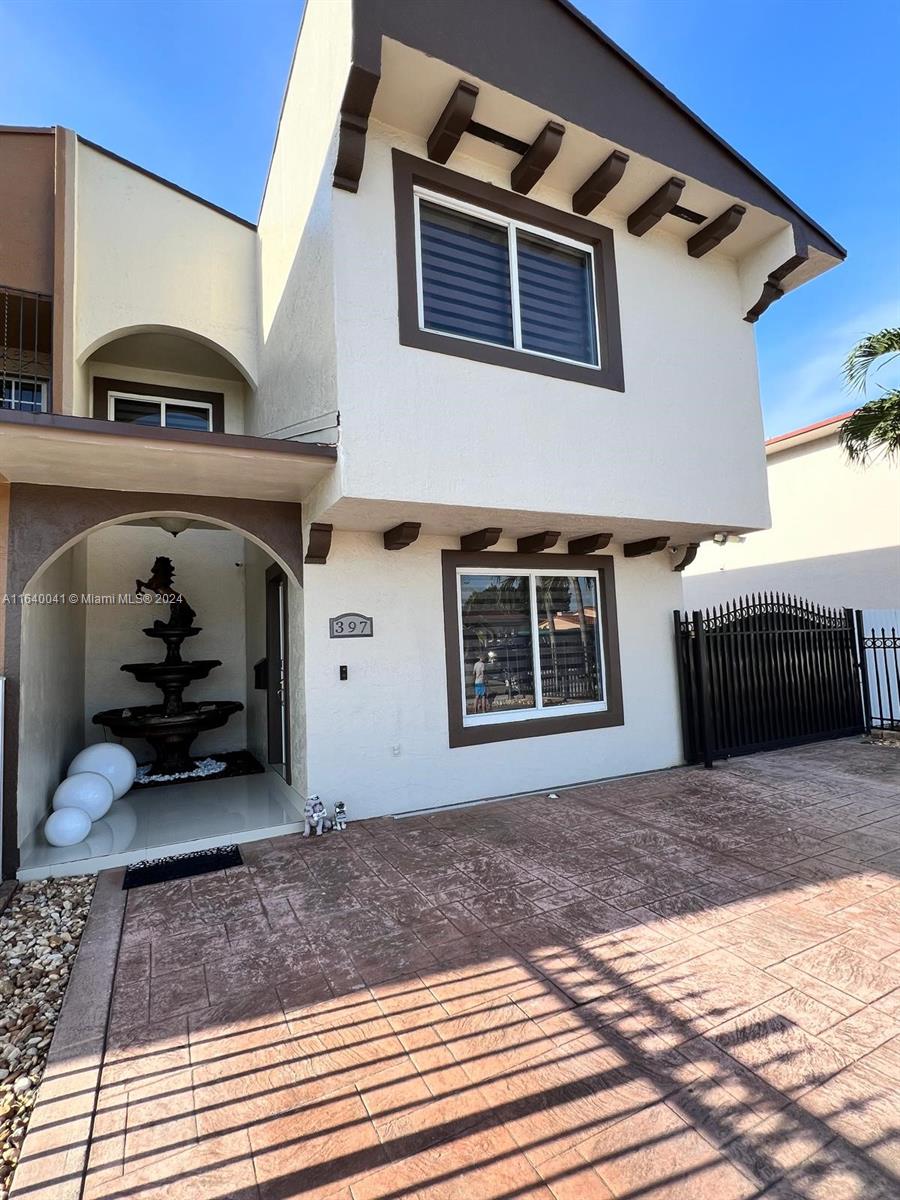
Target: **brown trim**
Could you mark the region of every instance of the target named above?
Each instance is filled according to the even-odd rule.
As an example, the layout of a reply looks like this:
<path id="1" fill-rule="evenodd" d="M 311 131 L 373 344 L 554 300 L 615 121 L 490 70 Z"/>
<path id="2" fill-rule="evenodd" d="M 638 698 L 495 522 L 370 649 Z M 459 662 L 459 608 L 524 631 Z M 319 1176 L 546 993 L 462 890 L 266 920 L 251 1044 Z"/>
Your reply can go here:
<path id="1" fill-rule="evenodd" d="M 684 179 L 673 176 L 628 216 L 627 223 L 628 230 L 633 236 L 641 237 L 657 224 L 662 218 L 676 207 L 686 184 Z"/>
<path id="2" fill-rule="evenodd" d="M 460 537 L 460 550 L 471 553 L 483 551 L 496 544 L 502 533 L 502 527 L 487 527 Z"/>
<path id="3" fill-rule="evenodd" d="M 384 532 L 383 543 L 385 550 L 394 551 L 406 548 L 418 539 L 421 528 L 421 522 L 404 522 Z"/>
<path id="4" fill-rule="evenodd" d="M 255 232 L 257 228 L 256 224 L 198 195 L 166 178 L 155 173 L 124 157 L 80 135 L 76 135 L 79 143 L 167 188 L 176 192 L 229 219 Z"/>
<path id="5" fill-rule="evenodd" d="M 785 295 L 784 289 L 781 285 L 788 275 L 808 261 L 808 251 L 807 247 L 800 247 L 796 253 L 769 274 L 763 284 L 760 296 L 756 302 L 748 311 L 744 318 L 747 323 L 755 323 L 771 305 Z"/>
<path id="6" fill-rule="evenodd" d="M 500 552 L 470 554 L 460 551 L 443 550 L 442 555 L 442 579 L 448 706 L 449 746 L 454 748 L 624 725 L 624 716 L 615 589 L 613 556 L 534 555 Z M 463 724 L 463 694 L 460 667 L 459 620 L 457 602 L 457 570 L 468 566 L 478 568 L 491 567 L 501 571 L 528 569 L 551 570 L 569 574 L 598 574 L 601 627 L 606 673 L 606 710 L 601 712 L 539 717 L 527 720 L 468 726 Z"/>
<path id="7" fill-rule="evenodd" d="M 572 206 L 575 213 L 585 216 L 601 203 L 609 193 L 623 178 L 629 159 L 629 155 L 620 150 L 613 150 L 607 158 L 584 182 L 573 195 Z"/>
<path id="8" fill-rule="evenodd" d="M 291 503 L 168 493 L 149 493 L 12 483 L 9 493 L 9 539 L 5 590 L 10 594 L 22 594 L 43 565 L 68 543 L 77 541 L 97 527 L 136 513 L 178 511 L 221 522 L 255 538 L 286 567 L 293 582 L 302 587 L 301 505 Z M 3 738 L 3 877 L 11 877 L 19 866 L 17 798 L 22 605 L 5 606 L 5 631 L 6 717 Z M 88 427 L 101 425 L 87 417 L 82 423 Z M 67 418 L 53 418 L 54 424 Z M 221 439 L 223 435 L 203 435 Z"/>
<path id="9" fill-rule="evenodd" d="M 612 532 L 603 532 L 574 539 L 569 541 L 567 547 L 569 554 L 578 555 L 584 555 L 591 554 L 601 549 L 605 549 L 611 541 L 613 536 Z"/>
<path id="10" fill-rule="evenodd" d="M 513 169 L 510 178 L 510 185 L 513 191 L 520 194 L 526 194 L 532 190 L 543 176 L 547 168 L 554 160 L 560 151 L 565 133 L 565 127 L 557 121 L 549 121 Z"/>
<path id="11" fill-rule="evenodd" d="M 352 71 L 363 71 L 379 83 L 383 38 L 389 38 L 419 50 L 557 117 L 658 163 L 666 163 L 691 178 L 789 221 L 799 239 L 808 239 L 828 256 L 844 259 L 847 251 L 766 177 L 567 0 L 535 0 L 516 6 L 516 21 L 509 20 L 509 6 L 476 0 L 446 0 L 429 4 L 399 3 L 395 0 L 353 0 Z M 368 119 L 375 88 L 363 116 Z"/>
<path id="12" fill-rule="evenodd" d="M 394 148 L 393 157 L 400 344 L 407 346 L 618 391 L 625 391 L 613 231 L 604 226 L 500 188 Z M 554 360 L 511 348 L 466 341 L 419 328 L 413 188 L 416 184 L 567 236 L 593 246 L 595 294 L 599 332 L 601 366 L 596 368 Z"/>
<path id="13" fill-rule="evenodd" d="M 669 541 L 669 537 L 665 535 L 645 539 L 625 544 L 624 549 L 624 557 L 629 558 L 642 557 L 665 549 Z"/>
<path id="14" fill-rule="evenodd" d="M 517 539 L 517 551 L 521 554 L 536 554 L 554 547 L 561 536 L 559 531 L 543 531 L 534 534 L 521 537 Z"/>
<path id="15" fill-rule="evenodd" d="M 693 542 L 687 544 L 683 549 L 683 555 L 679 561 L 672 567 L 675 572 L 683 572 L 696 558 L 699 548 L 699 542 Z"/>
<path id="16" fill-rule="evenodd" d="M 62 412 L 62 397 L 65 393 L 63 379 L 64 364 L 66 360 L 65 315 L 70 304 L 66 286 L 65 254 L 66 246 L 66 185 L 67 171 L 66 138 L 63 130 L 56 130 L 54 142 L 55 171 L 53 214 L 53 299 L 51 333 L 51 355 L 50 412 Z"/>
<path id="17" fill-rule="evenodd" d="M 4 425 L 34 426 L 38 430 L 53 429 L 104 436 L 157 440 L 174 444 L 199 444 L 213 448 L 250 450 L 255 452 L 288 454 L 301 458 L 323 458 L 334 462 L 337 458 L 337 447 L 327 444 L 301 442 L 271 437 L 177 429 L 168 427 L 136 426 L 130 423 L 103 420 L 92 417 L 72 417 L 68 415 L 32 413 L 0 409 L 0 432 Z"/>
<path id="18" fill-rule="evenodd" d="M 446 163 L 456 148 L 473 115 L 479 90 L 477 86 L 465 80 L 460 80 L 449 99 L 427 141 L 427 151 L 429 159 L 441 163 Z"/>
<path id="19" fill-rule="evenodd" d="M 304 560 L 305 564 L 325 565 L 331 547 L 333 531 L 333 525 L 329 523 L 312 522 L 309 528 L 307 543 L 307 550 Z"/>
<path id="20" fill-rule="evenodd" d="M 93 381 L 93 417 L 97 420 L 109 420 L 109 391 L 127 392 L 152 399 L 165 399 L 190 401 L 209 404 L 211 408 L 211 432 L 224 433 L 224 393 L 172 387 L 96 376 Z M 116 422 L 116 424 L 128 424 L 125 422 Z"/>
<path id="21" fill-rule="evenodd" d="M 337 154 L 333 175 L 333 186 L 353 193 L 357 192 L 364 162 L 369 115 L 381 74 L 373 74 L 355 64 L 351 65 L 343 98 L 341 103 Z"/>
<path id="22" fill-rule="evenodd" d="M 742 205 L 735 204 L 731 206 L 687 241 L 687 250 L 690 257 L 699 258 L 713 249 L 738 228 L 747 209 Z"/>
<path id="23" fill-rule="evenodd" d="M 280 741 L 282 758 L 276 761 L 284 767 L 284 781 L 290 786 L 292 774 L 290 693 L 291 685 L 290 676 L 289 603 L 288 580 L 286 574 L 279 564 L 273 564 L 265 571 L 266 597 L 267 720 L 267 760 L 270 765 L 277 765 L 272 756 L 273 732 Z M 284 669 L 284 683 L 282 703 L 278 703 L 277 696 L 281 680 L 276 678 L 272 668 L 274 635 L 276 630 L 281 644 Z M 274 601 L 280 592 L 284 607 L 283 614 Z M 281 728 L 280 711 L 282 707 L 284 712 L 284 729 Z"/>

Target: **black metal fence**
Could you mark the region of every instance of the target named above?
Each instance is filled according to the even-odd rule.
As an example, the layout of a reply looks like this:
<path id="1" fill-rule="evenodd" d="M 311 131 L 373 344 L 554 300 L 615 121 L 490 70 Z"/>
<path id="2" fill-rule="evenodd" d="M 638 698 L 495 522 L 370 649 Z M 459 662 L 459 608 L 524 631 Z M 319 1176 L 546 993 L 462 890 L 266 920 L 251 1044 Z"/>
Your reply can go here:
<path id="1" fill-rule="evenodd" d="M 862 611 L 857 611 L 855 615 L 862 676 L 862 688 L 867 728 L 888 731 L 900 731 L 900 639 L 894 626 L 888 629 L 884 626 L 870 628 L 866 632 Z"/>
<path id="2" fill-rule="evenodd" d="M 52 318 L 52 297 L 0 286 L 0 408 L 14 409 L 29 412 L 41 412 L 50 410 Z"/>
<path id="3" fill-rule="evenodd" d="M 857 622 L 853 609 L 827 609 L 797 598 L 764 594 L 740 599 L 712 611 L 674 614 L 686 761 L 711 765 L 715 759 L 864 732 L 866 728 L 857 641 Z"/>

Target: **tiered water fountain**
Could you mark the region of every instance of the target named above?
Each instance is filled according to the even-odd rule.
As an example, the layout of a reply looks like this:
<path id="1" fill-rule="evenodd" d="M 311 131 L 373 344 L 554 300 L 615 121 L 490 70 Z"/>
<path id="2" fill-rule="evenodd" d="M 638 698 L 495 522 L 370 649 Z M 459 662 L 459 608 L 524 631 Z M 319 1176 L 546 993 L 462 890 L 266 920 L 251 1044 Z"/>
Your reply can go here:
<path id="1" fill-rule="evenodd" d="M 182 661 L 181 652 L 183 641 L 203 631 L 193 624 L 196 614 L 181 594 L 173 588 L 174 568 L 169 557 L 157 557 L 149 581 L 136 580 L 136 594 L 152 593 L 170 605 L 170 621 L 155 620 L 152 627 L 143 629 L 145 636 L 165 642 L 166 656 L 162 662 L 124 664 L 120 669 L 132 674 L 140 683 L 153 683 L 163 694 L 163 704 L 105 710 L 94 715 L 93 722 L 107 728 L 117 737 L 145 739 L 155 751 L 155 759 L 148 777 L 190 775 L 197 766 L 188 751 L 199 733 L 223 726 L 233 714 L 242 710 L 243 705 L 236 701 L 185 702 L 182 693 L 191 683 L 207 677 L 212 669 L 222 665 L 220 660 Z"/>

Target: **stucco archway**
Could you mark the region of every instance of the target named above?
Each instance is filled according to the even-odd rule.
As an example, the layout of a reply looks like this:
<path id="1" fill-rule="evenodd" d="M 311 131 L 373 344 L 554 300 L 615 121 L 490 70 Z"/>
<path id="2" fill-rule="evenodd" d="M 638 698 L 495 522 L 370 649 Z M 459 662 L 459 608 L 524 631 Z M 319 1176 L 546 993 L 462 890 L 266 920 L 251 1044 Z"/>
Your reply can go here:
<path id="1" fill-rule="evenodd" d="M 54 562 L 96 530 L 164 515 L 193 519 L 240 534 L 282 568 L 293 590 L 302 587 L 301 509 L 299 505 L 264 501 L 152 493 L 118 492 L 21 484 L 10 488 L 8 595 L 22 595 Z M 5 636 L 6 706 L 4 729 L 3 786 L 3 876 L 14 875 L 18 865 L 18 786 L 23 607 L 14 604 L 7 606 Z"/>

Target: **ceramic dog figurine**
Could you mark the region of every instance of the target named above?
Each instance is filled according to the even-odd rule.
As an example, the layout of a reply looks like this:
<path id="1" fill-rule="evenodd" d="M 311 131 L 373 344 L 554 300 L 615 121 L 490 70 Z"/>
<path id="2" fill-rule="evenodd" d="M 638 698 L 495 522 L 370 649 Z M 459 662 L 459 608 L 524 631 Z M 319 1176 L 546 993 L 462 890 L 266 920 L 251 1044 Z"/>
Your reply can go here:
<path id="1" fill-rule="evenodd" d="M 332 827 L 337 831 L 345 831 L 347 826 L 345 802 L 341 801 L 336 801 L 334 807 L 334 813 Z"/>
<path id="2" fill-rule="evenodd" d="M 313 833 L 317 836 L 321 836 L 326 830 L 331 828 L 331 821 L 328 819 L 325 806 L 318 795 L 308 798 L 304 807 L 305 825 L 302 836 L 306 838 Z"/>

